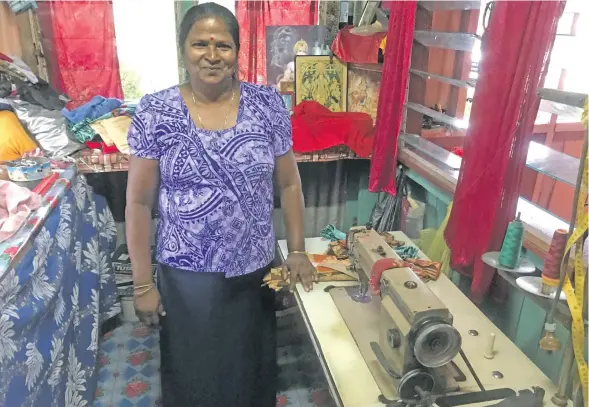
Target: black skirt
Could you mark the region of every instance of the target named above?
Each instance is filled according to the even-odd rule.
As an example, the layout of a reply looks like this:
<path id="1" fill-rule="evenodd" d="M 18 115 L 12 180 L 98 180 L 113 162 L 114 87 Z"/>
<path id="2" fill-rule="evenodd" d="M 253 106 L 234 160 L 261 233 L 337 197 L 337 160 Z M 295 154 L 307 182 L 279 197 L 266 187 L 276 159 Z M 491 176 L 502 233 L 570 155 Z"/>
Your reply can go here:
<path id="1" fill-rule="evenodd" d="M 162 319 L 162 328 L 160 336 L 162 400 L 163 407 L 274 407 L 276 403 L 276 333 L 273 292 L 262 285 L 262 280 L 269 268 L 262 269 L 248 275 L 226 279 L 223 273 L 198 273 L 161 266 L 158 275 L 158 284 L 166 314 Z"/>

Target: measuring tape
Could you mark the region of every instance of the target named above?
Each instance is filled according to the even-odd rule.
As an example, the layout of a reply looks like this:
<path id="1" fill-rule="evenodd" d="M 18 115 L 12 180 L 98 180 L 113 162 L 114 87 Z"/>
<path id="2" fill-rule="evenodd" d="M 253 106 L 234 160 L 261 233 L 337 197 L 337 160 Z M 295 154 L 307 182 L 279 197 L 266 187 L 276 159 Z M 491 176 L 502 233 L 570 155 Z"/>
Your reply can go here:
<path id="1" fill-rule="evenodd" d="M 574 274 L 575 288 L 573 288 L 568 275 L 565 275 L 563 290 L 566 294 L 566 298 L 572 317 L 572 328 L 571 333 L 574 353 L 578 369 L 580 384 L 582 388 L 583 398 L 586 404 L 588 399 L 588 384 L 589 380 L 588 367 L 584 357 L 585 337 L 583 315 L 582 316 L 585 282 L 585 277 L 583 261 L 583 236 L 588 229 L 587 197 L 588 179 L 587 171 L 588 169 L 588 159 L 585 159 L 582 180 L 578 198 L 575 228 L 567 243 L 565 251 L 565 255 L 575 246 Z"/>

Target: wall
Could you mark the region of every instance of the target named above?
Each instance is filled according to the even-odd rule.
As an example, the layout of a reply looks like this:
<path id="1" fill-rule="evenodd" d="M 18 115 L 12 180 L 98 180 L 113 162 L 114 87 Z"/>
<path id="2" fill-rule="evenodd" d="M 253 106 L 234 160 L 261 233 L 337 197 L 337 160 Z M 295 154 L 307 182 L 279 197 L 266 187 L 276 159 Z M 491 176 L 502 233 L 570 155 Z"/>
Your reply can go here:
<path id="1" fill-rule="evenodd" d="M 9 55 L 18 57 L 22 57 L 22 50 L 20 40 L 16 15 L 11 11 L 6 2 L 0 1 L 0 52 Z"/>

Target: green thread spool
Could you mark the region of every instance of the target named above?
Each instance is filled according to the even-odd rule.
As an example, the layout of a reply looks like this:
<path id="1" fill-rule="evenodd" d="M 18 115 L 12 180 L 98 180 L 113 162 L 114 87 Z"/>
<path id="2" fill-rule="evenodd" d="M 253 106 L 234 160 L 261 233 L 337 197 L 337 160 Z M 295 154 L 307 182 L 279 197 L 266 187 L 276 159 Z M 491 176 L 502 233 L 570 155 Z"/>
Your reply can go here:
<path id="1" fill-rule="evenodd" d="M 524 228 L 523 223 L 520 219 L 520 214 L 519 212 L 515 220 L 509 223 L 506 233 L 499 256 L 498 261 L 500 265 L 507 268 L 515 269 L 519 266 L 524 234 Z"/>

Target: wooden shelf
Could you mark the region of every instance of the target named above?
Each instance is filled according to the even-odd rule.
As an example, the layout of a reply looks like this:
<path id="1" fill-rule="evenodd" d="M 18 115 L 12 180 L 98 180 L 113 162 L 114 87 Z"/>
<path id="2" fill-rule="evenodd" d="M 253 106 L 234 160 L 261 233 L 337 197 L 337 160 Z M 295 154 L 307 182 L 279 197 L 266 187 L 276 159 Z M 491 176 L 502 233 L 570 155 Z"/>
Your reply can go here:
<path id="1" fill-rule="evenodd" d="M 481 4 L 481 0 L 466 0 L 462 1 L 418 1 L 418 6 L 431 11 L 440 11 L 463 10 L 461 11 L 470 10 L 476 10 L 480 9 Z"/>
<path id="2" fill-rule="evenodd" d="M 480 41 L 478 36 L 470 33 L 425 31 L 421 30 L 414 30 L 414 40 L 419 43 L 427 47 L 441 48 L 459 51 L 471 52 L 473 49 L 476 43 Z"/>
<path id="3" fill-rule="evenodd" d="M 405 104 L 407 108 L 425 115 L 431 117 L 440 122 L 459 129 L 468 129 L 468 122 L 464 120 L 458 119 L 444 114 L 419 104 L 409 102 Z"/>
<path id="4" fill-rule="evenodd" d="M 423 71 L 415 69 L 410 69 L 410 72 L 423 78 L 428 79 L 434 79 L 455 86 L 463 88 L 474 88 L 476 81 L 472 80 L 460 80 Z"/>

